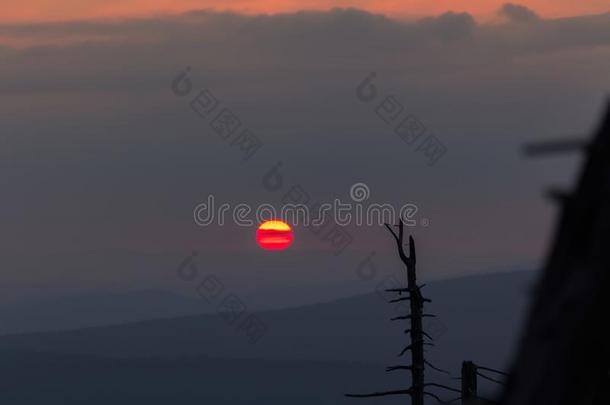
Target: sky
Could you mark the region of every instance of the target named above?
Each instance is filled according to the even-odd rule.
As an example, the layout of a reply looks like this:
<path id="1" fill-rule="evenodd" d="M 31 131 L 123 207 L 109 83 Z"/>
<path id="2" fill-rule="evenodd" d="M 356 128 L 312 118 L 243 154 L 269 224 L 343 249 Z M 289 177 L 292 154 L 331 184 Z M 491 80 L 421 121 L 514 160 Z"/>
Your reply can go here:
<path id="1" fill-rule="evenodd" d="M 265 14 L 288 13 L 304 10 L 328 10 L 334 8 L 356 8 L 393 17 L 419 17 L 439 14 L 449 11 L 467 12 L 478 18 L 493 19 L 495 13 L 505 2 L 501 0 L 441 0 L 437 1 L 411 0 L 358 0 L 354 1 L 314 0 L 287 1 L 279 0 L 231 0 L 222 2 L 210 0 L 63 0 L 59 2 L 55 0 L 24 0 L 19 3 L 19 7 L 3 7 L 0 13 L 0 21 L 7 23 L 39 21 L 63 21 L 67 20 L 152 15 L 163 13 L 178 13 L 195 10 L 204 9 L 219 11 L 230 11 L 253 14 Z M 569 0 L 532 0 L 520 2 L 545 18 L 553 18 L 593 14 L 608 12 L 608 1 L 600 0 L 574 1 Z"/>
<path id="2" fill-rule="evenodd" d="M 194 250 L 200 271 L 217 275 L 230 287 L 254 301 L 271 300 L 278 306 L 297 295 L 306 301 L 375 290 L 377 283 L 400 269 L 391 238 L 383 227 L 349 227 L 353 243 L 338 256 L 329 244 L 306 229 L 296 226 L 294 247 L 274 254 L 260 250 L 254 242 L 255 229 L 232 225 L 200 227 L 193 220 L 193 208 L 211 194 L 227 203 L 276 204 L 297 184 L 316 200 L 348 199 L 351 185 L 364 182 L 370 189 L 370 202 L 418 205 L 418 225 L 409 230 L 416 238 L 422 278 L 442 278 L 474 273 L 535 267 L 543 260 L 557 210 L 543 195 L 551 185 L 569 189 L 578 172 L 578 156 L 528 161 L 520 152 L 527 141 L 589 135 L 594 129 L 610 88 L 610 15 L 600 2 L 537 1 L 518 4 L 487 2 L 332 2 L 233 2 L 221 9 L 206 1 L 162 2 L 65 1 L 60 7 L 45 1 L 24 1 L 20 7 L 3 7 L 0 16 L 0 185 L 3 191 L 0 234 L 3 302 L 103 291 L 167 289 L 193 295 L 195 291 L 176 276 L 176 269 Z M 262 141 L 263 147 L 247 161 L 234 145 L 216 135 L 207 119 L 192 110 L 190 100 L 206 88 Z M 391 95 L 448 149 L 435 166 L 429 166 L 424 155 L 405 143 L 377 113 L 378 104 Z M 357 88 L 374 71 L 377 99 L 367 103 L 357 96 Z M 187 96 L 176 96 L 171 84 L 186 68 L 193 87 Z M 265 185 L 266 175 L 281 161 L 282 188 L 271 192 Z M 372 261 L 376 276 L 364 279 L 359 272 Z M 329 9 L 348 5 L 360 8 Z"/>

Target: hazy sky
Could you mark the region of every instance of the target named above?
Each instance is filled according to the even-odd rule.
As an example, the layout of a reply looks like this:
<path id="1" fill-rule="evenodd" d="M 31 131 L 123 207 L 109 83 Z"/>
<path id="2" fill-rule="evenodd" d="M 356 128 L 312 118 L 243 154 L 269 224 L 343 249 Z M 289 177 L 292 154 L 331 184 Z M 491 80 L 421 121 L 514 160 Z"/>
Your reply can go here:
<path id="1" fill-rule="evenodd" d="M 203 0 L 63 0 L 59 2 L 55 0 L 26 0 L 19 2 L 19 7 L 3 7 L 0 13 L 0 22 L 64 20 L 88 18 L 137 16 L 171 12 L 182 12 L 200 9 L 206 9 L 218 11 L 233 11 L 245 13 L 270 13 L 293 12 L 303 10 L 326 10 L 336 7 L 346 8 L 351 7 L 395 17 L 429 16 L 449 11 L 467 12 L 479 18 L 491 19 L 495 18 L 495 13 L 505 2 L 501 0 L 439 0 L 435 1 L 415 0 L 298 0 L 294 1 L 274 0 L 229 0 L 225 1 Z M 608 1 L 604 0 L 575 1 L 571 0 L 531 0 L 519 2 L 544 17 L 551 18 L 603 13 L 609 11 Z"/>
<path id="2" fill-rule="evenodd" d="M 529 161 L 522 158 L 519 148 L 527 141 L 591 133 L 610 88 L 610 14 L 580 15 L 605 11 L 601 2 L 534 1 L 526 7 L 489 2 L 429 2 L 349 2 L 387 15 L 375 15 L 356 9 L 265 15 L 196 11 L 181 14 L 145 16 L 149 12 L 170 8 L 162 1 L 65 1 L 65 9 L 44 1 L 25 1 L 30 7 L 3 8 L 0 18 L 0 183 L 2 187 L 0 283 L 6 301 L 85 291 L 165 288 L 194 293 L 174 276 L 177 265 L 195 249 L 200 269 L 217 274 L 235 290 L 255 300 L 262 295 L 314 291 L 373 291 L 376 283 L 360 281 L 354 270 L 372 251 L 380 279 L 400 268 L 388 233 L 382 227 L 349 229 L 355 242 L 339 256 L 307 230 L 297 228 L 294 248 L 272 255 L 254 245 L 254 229 L 231 226 L 202 228 L 193 224 L 192 208 L 213 193 L 221 202 L 279 203 L 290 186 L 300 184 L 316 199 L 347 198 L 351 184 L 364 181 L 371 189 L 371 201 L 400 205 L 409 202 L 419 205 L 418 218 L 429 220 L 429 227 L 415 227 L 422 277 L 440 277 L 534 264 L 542 257 L 553 225 L 554 206 L 541 196 L 547 186 L 570 186 L 577 169 L 575 157 Z M 202 119 L 188 106 L 195 93 L 207 88 L 265 143 L 262 149 L 248 161 L 212 131 L 209 119 Z M 379 100 L 392 95 L 449 149 L 436 166 L 427 166 L 425 157 L 405 144 L 374 112 Z M 369 105 L 356 98 L 356 87 L 373 71 L 379 98 Z M 181 99 L 171 91 L 172 80 L 189 65 L 194 91 Z M 280 160 L 284 190 L 269 192 L 262 185 L 263 176 Z M 230 2 L 235 10 L 285 11 L 271 2 Z M 327 2 L 292 2 L 288 9 L 327 8 Z M 171 11 L 210 7 L 210 2 L 183 1 Z M 86 18 L 130 14 L 142 15 L 116 20 Z M 429 16 L 408 21 L 397 19 L 406 14 Z M 59 22 L 21 22 L 17 20 L 63 20 Z M 487 22 L 477 17 L 487 13 L 495 17 Z"/>

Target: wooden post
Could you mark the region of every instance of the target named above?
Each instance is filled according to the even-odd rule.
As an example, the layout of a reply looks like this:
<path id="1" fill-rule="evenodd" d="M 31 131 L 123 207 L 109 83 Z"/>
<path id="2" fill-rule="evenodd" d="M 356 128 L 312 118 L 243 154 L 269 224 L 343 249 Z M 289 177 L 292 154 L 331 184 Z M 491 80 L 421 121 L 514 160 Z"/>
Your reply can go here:
<path id="1" fill-rule="evenodd" d="M 474 404 L 477 396 L 477 368 L 475 364 L 471 361 L 465 361 L 462 363 L 461 374 L 461 380 L 462 402 L 463 405 L 470 405 Z"/>

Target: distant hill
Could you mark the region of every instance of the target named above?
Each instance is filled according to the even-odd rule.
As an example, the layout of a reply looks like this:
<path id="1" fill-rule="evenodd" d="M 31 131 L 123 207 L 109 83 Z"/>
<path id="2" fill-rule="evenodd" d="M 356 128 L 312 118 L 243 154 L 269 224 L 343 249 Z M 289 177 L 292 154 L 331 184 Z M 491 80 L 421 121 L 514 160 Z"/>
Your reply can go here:
<path id="1" fill-rule="evenodd" d="M 268 333 L 255 345 L 250 344 L 244 333 L 226 322 L 217 314 L 188 316 L 77 330 L 0 336 L 0 350 L 18 350 L 101 356 L 140 357 L 208 356 L 234 358 L 259 358 L 281 360 L 353 361 L 384 365 L 396 362 L 396 355 L 406 343 L 406 337 L 401 333 L 407 325 L 396 322 L 389 322 L 389 318 L 396 315 L 395 309 L 375 293 L 327 303 L 288 309 L 262 312 L 257 315 L 268 325 Z M 434 300 L 428 311 L 438 315 L 438 320 L 427 324 L 428 330 L 437 338 L 436 347 L 429 350 L 430 358 L 443 367 L 458 371 L 461 359 L 473 359 L 481 364 L 497 367 L 504 367 L 517 337 L 533 275 L 530 271 L 476 276 L 436 282 L 424 287 L 424 294 Z"/>
<path id="2" fill-rule="evenodd" d="M 10 306 L 0 307 L 0 334 L 63 330 L 133 322 L 149 319 L 173 317 L 184 315 L 205 313 L 209 309 L 202 300 L 193 299 L 169 292 L 154 290 L 144 290 L 123 293 L 109 294 L 92 294 L 61 298 L 24 304 L 14 304 Z"/>
<path id="3" fill-rule="evenodd" d="M 75 330 L 19 334 L 0 337 L 0 398 L 3 404 L 26 405 L 43 403 L 51 405 L 102 404 L 122 405 L 189 404 L 234 405 L 254 404 L 277 405 L 338 405 L 360 403 L 341 395 L 348 392 L 368 392 L 406 388 L 409 384 L 408 372 L 385 373 L 385 365 L 408 364 L 408 359 L 396 357 L 407 341 L 404 322 L 389 322 L 389 318 L 397 315 L 397 308 L 387 303 L 388 297 L 370 294 L 309 306 L 257 313 L 268 326 L 268 333 L 256 344 L 250 344 L 243 332 L 228 324 L 217 314 L 186 316 Z M 429 348 L 427 356 L 436 366 L 449 370 L 451 375 L 427 369 L 427 380 L 457 387 L 461 360 L 469 359 L 486 366 L 504 369 L 517 338 L 526 301 L 534 274 L 529 271 L 468 277 L 431 283 L 422 290 L 433 300 L 427 311 L 437 314 L 439 319 L 424 326 L 435 339 L 436 347 Z M 397 405 L 409 400 L 403 397 L 366 399 L 366 405 Z M 480 392 L 489 396 L 498 387 L 483 380 L 479 383 Z M 454 399 L 455 393 L 441 393 L 443 399 Z M 129 306 L 130 298 L 119 304 Z"/>
<path id="4" fill-rule="evenodd" d="M 376 367 L 353 363 L 217 359 L 202 357 L 168 359 L 150 358 L 128 359 L 114 359 L 90 356 L 74 356 L 43 353 L 0 352 L 0 397 L 4 405 L 31 405 L 35 404 L 58 405 L 167 405 L 171 404 L 184 405 L 204 404 L 215 405 L 341 405 L 354 404 L 354 400 L 343 397 L 343 393 L 372 386 L 386 388 L 404 385 L 404 374 L 388 375 Z M 381 398 L 367 401 L 367 405 L 396 405 L 404 403 L 405 398 Z"/>

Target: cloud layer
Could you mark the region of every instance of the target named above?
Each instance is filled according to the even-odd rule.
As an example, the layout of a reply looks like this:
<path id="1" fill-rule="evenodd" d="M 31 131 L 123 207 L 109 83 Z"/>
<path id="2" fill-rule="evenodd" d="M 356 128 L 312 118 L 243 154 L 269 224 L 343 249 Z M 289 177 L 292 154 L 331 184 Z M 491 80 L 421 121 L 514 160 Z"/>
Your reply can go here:
<path id="1" fill-rule="evenodd" d="M 417 17 L 441 14 L 448 11 L 465 11 L 479 18 L 490 19 L 498 8 L 503 4 L 504 0 L 438 0 L 433 2 L 418 0 L 297 0 L 293 1 L 273 0 L 235 0 L 220 2 L 213 0 L 86 0 L 58 2 L 54 0 L 24 0 L 19 3 L 19 7 L 5 7 L 0 15 L 0 22 L 35 21 L 61 21 L 81 19 L 91 19 L 158 15 L 162 13 L 180 13 L 200 9 L 216 11 L 229 11 L 250 14 L 265 14 L 292 13 L 298 11 L 325 11 L 335 8 L 357 8 L 376 13 L 381 13 L 394 17 Z M 526 5 L 544 17 L 551 18 L 596 14 L 610 11 L 606 0 L 584 0 L 576 2 L 572 0 L 527 0 Z"/>
<path id="2" fill-rule="evenodd" d="M 353 182 L 367 182 L 377 202 L 416 202 L 433 226 L 415 230 L 430 275 L 453 274 L 540 258 L 554 213 L 540 198 L 541 187 L 549 183 L 568 184 L 575 161 L 554 161 L 536 167 L 519 159 L 519 147 L 528 140 L 584 133 L 592 128 L 610 86 L 610 14 L 554 20 L 542 19 L 523 6 L 505 5 L 501 24 L 481 24 L 471 14 L 452 12 L 408 22 L 354 9 L 258 16 L 202 11 L 179 15 L 111 21 L 0 25 L 0 37 L 8 46 L 0 48 L 0 100 L 4 188 L 2 244 L 11 253 L 3 256 L 4 281 L 22 285 L 33 276 L 44 285 L 63 282 L 55 289 L 162 283 L 169 269 L 196 245 L 207 256 L 210 267 L 226 269 L 227 277 L 242 281 L 264 273 L 261 289 L 282 281 L 330 282 L 353 277 L 353 272 L 337 273 L 329 269 L 351 267 L 372 250 L 387 251 L 384 229 L 360 230 L 347 261 L 338 264 L 332 256 L 287 256 L 282 265 L 243 270 L 257 261 L 248 236 L 231 229 L 201 230 L 193 226 L 190 210 L 210 193 L 231 201 L 278 202 L 282 196 L 263 191 L 260 178 L 281 159 L 287 184 L 299 183 L 324 200 L 346 194 Z M 171 80 L 188 65 L 195 89 L 208 88 L 266 143 L 261 155 L 246 164 L 212 133 L 208 123 L 192 113 L 186 100 L 177 99 L 170 90 Z M 360 103 L 354 89 L 372 72 L 377 72 L 375 84 L 381 97 L 392 95 L 448 147 L 448 155 L 432 169 L 375 114 L 376 105 Z M 302 249 L 326 250 L 315 241 L 301 235 Z M 293 276 L 285 274 L 286 267 L 295 268 Z M 226 263 L 226 251 L 236 252 Z"/>

